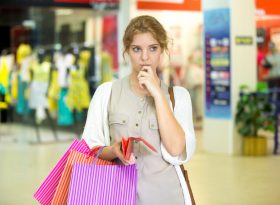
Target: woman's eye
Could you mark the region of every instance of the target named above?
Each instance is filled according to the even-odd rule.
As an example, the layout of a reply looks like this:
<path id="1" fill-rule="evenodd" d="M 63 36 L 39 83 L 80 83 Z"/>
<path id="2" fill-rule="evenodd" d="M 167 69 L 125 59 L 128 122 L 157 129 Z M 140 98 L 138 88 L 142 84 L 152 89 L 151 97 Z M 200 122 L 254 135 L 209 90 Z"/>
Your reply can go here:
<path id="1" fill-rule="evenodd" d="M 140 48 L 138 47 L 134 47 L 131 49 L 135 52 L 139 52 L 140 50 Z"/>
<path id="2" fill-rule="evenodd" d="M 158 47 L 156 46 L 152 46 L 151 48 L 150 46 L 150 51 L 157 51 Z"/>

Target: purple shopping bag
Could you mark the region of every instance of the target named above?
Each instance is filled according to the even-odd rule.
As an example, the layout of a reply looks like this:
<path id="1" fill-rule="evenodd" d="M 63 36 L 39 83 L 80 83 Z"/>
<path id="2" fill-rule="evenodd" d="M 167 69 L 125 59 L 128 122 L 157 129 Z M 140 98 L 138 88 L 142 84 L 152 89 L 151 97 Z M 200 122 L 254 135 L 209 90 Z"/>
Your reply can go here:
<path id="1" fill-rule="evenodd" d="M 55 166 L 45 179 L 43 182 L 34 194 L 34 196 L 39 203 L 43 205 L 50 205 L 53 198 L 60 179 L 65 166 L 69 155 L 71 150 L 75 150 L 82 153 L 87 154 L 91 153 L 90 149 L 84 140 L 82 140 L 74 139 L 74 140 L 70 146 Z"/>
<path id="2" fill-rule="evenodd" d="M 70 186 L 68 197 L 68 205 L 99 205 L 103 204 L 110 205 L 136 205 L 136 196 L 137 174 L 136 165 L 107 165 L 85 164 L 74 164 L 72 172 Z"/>

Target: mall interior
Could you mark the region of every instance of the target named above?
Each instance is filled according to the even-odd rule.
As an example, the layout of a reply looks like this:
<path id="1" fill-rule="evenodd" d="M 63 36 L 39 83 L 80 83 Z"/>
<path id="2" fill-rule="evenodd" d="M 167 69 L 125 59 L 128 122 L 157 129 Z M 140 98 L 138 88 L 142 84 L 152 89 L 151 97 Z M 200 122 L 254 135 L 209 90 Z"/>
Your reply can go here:
<path id="1" fill-rule="evenodd" d="M 123 56 L 122 37 L 127 24 L 133 17 L 146 14 L 156 17 L 163 25 L 172 41 L 169 50 L 169 57 L 164 58 L 160 65 L 160 77 L 168 86 L 183 86 L 189 91 L 192 101 L 193 121 L 196 139 L 196 150 L 190 161 L 183 166 L 187 170 L 196 205 L 280 205 L 279 113 L 280 109 L 280 2 L 275 0 L 107 0 L 2 0 L 0 4 L 0 185 L 0 205 L 26 205 L 39 204 L 33 195 L 69 147 L 75 138 L 81 139 L 90 101 L 98 85 L 121 78 L 129 74 L 131 70 L 130 64 Z"/>

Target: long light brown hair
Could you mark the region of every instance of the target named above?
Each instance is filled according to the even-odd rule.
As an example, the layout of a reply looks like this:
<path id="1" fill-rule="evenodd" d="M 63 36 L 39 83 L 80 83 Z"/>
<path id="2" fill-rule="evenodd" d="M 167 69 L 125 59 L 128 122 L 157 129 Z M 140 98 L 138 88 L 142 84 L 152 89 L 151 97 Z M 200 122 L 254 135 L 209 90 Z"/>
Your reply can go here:
<path id="1" fill-rule="evenodd" d="M 123 53 L 123 58 L 125 53 L 127 53 L 132 42 L 135 34 L 144 33 L 151 33 L 153 37 L 157 40 L 162 50 L 167 52 L 168 54 L 168 45 L 169 41 L 166 30 L 164 28 L 159 21 L 155 18 L 151 16 L 147 15 L 141 15 L 143 16 L 139 16 L 132 19 L 126 28 L 123 38 L 123 44 L 124 48 Z"/>

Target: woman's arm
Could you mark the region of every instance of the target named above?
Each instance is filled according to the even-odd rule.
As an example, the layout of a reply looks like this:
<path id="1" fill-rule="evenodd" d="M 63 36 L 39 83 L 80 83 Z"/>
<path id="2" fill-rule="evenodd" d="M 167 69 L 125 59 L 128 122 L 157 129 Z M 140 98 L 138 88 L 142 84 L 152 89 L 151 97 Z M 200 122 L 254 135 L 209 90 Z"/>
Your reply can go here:
<path id="1" fill-rule="evenodd" d="M 99 146 L 109 146 L 110 144 L 109 133 L 108 126 L 106 126 L 108 120 L 107 119 L 107 107 L 110 96 L 111 90 L 111 83 L 105 83 L 101 85 L 100 85 L 95 92 L 94 95 L 91 100 L 88 111 L 85 126 L 83 132 L 82 137 L 91 149 L 92 148 Z"/>
<path id="2" fill-rule="evenodd" d="M 151 66 L 143 66 L 142 70 L 141 70 L 137 76 L 139 84 L 142 89 L 146 89 L 153 98 L 154 98 L 159 128 L 162 143 L 165 147 L 168 152 L 173 156 L 177 156 L 182 154 L 185 149 L 185 135 L 184 131 L 180 125 L 175 118 L 167 100 L 164 93 L 161 88 L 159 79 L 154 70 L 152 70 Z"/>
<path id="3" fill-rule="evenodd" d="M 163 156 L 165 160 L 172 164 L 177 165 L 185 163 L 190 160 L 192 156 L 194 153 L 196 145 L 196 141 L 193 123 L 192 114 L 192 110 L 191 99 L 189 93 L 185 88 L 178 86 L 174 86 L 173 88 L 175 101 L 174 114 L 175 119 L 179 123 L 185 134 L 185 147 L 186 147 L 183 153 L 182 154 L 175 157 L 171 156 L 170 154 L 163 143 L 161 144 L 161 148 Z"/>
<path id="4" fill-rule="evenodd" d="M 177 121 L 164 94 L 163 92 L 159 92 L 158 96 L 154 98 L 155 102 L 157 116 L 159 129 L 162 143 L 170 154 L 172 156 L 176 156 L 180 155 L 184 152 L 185 148 L 185 135 L 184 131 L 181 126 Z"/>

